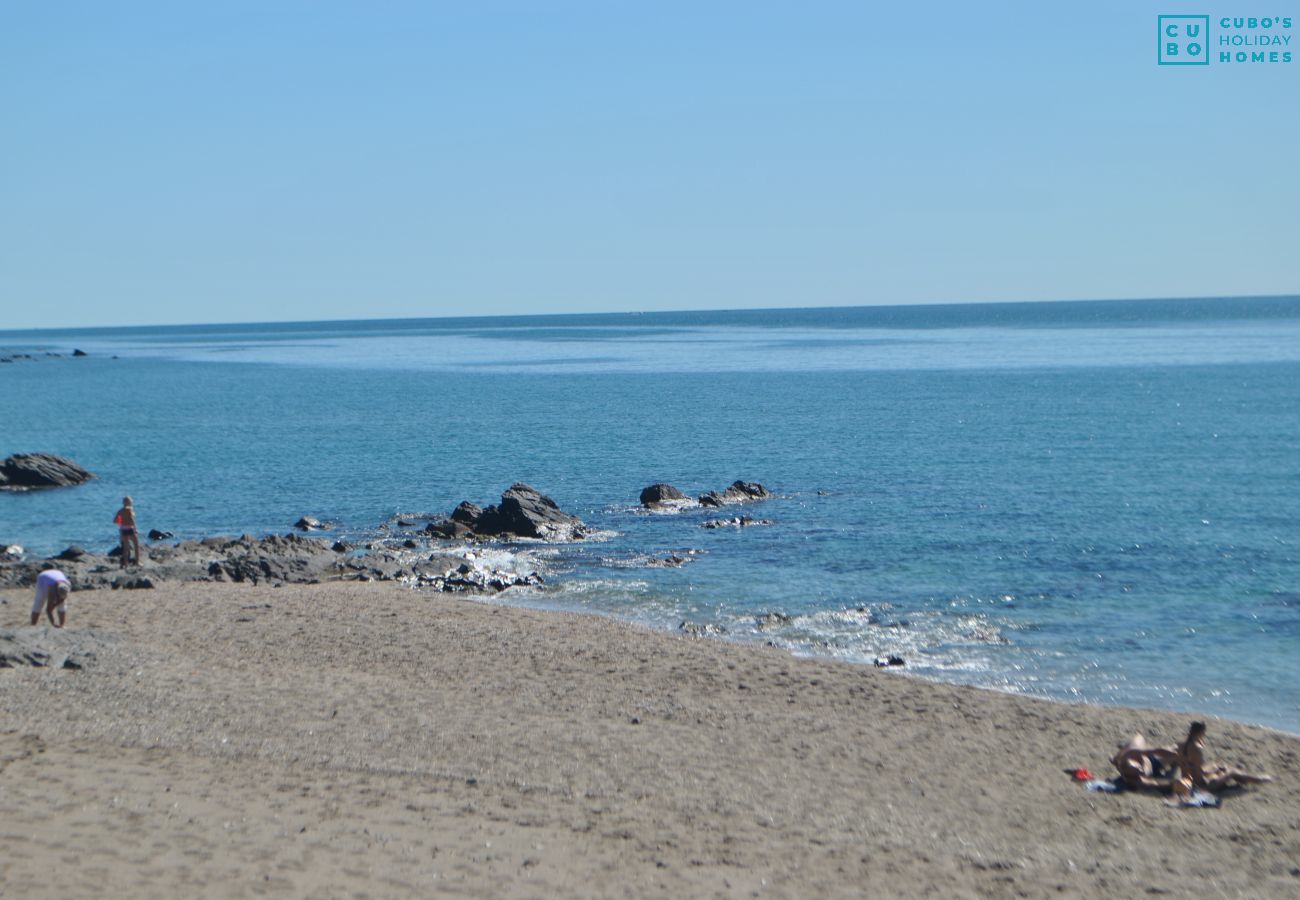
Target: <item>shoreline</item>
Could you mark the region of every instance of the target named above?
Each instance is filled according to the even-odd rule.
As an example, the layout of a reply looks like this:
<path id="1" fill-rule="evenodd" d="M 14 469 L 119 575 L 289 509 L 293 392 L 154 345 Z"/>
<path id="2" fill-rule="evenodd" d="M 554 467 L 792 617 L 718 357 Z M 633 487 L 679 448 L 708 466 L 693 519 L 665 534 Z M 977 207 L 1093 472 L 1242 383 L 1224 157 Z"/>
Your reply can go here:
<path id="1" fill-rule="evenodd" d="M 1221 810 L 1170 810 L 1157 796 L 1088 794 L 1063 772 L 1081 765 L 1106 778 L 1114 746 L 1136 730 L 1161 743 L 1179 738 L 1191 716 L 1164 711 L 1080 705 L 890 675 L 850 663 L 796 657 L 780 649 L 679 636 L 596 614 L 549 611 L 412 592 L 393 583 L 251 586 L 191 582 L 152 591 L 76 592 L 69 633 L 95 637 L 94 655 L 79 672 L 29 668 L 0 671 L 3 876 L 7 884 L 82 897 L 112 889 L 211 896 L 369 892 L 403 895 L 446 889 L 473 896 L 852 895 L 873 886 L 900 896 L 1167 890 L 1182 895 L 1288 896 L 1299 884 L 1300 738 L 1265 728 L 1210 718 L 1209 754 L 1277 778 L 1276 783 L 1227 795 Z M 26 621 L 28 591 L 0 590 L 0 616 Z"/>

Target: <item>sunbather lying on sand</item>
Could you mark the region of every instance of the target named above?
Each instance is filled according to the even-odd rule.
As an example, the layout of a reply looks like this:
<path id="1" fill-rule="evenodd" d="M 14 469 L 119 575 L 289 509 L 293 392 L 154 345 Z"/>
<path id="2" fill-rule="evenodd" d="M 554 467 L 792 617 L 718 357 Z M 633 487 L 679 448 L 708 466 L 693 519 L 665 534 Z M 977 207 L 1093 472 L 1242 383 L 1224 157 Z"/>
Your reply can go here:
<path id="1" fill-rule="evenodd" d="M 1127 785 L 1133 788 L 1147 788 L 1166 792 L 1172 789 L 1177 780 L 1176 774 L 1179 764 L 1179 755 L 1177 749 L 1172 747 L 1150 747 L 1139 732 L 1119 747 L 1118 752 L 1110 759 Z"/>
<path id="2" fill-rule="evenodd" d="M 1195 788 L 1217 793 L 1231 786 L 1267 783 L 1273 781 L 1270 775 L 1252 775 L 1236 769 L 1231 769 L 1219 763 L 1207 764 L 1204 759 L 1203 749 L 1206 727 L 1203 722 L 1192 722 L 1186 740 L 1177 749 L 1181 777 L 1173 789 L 1176 796 L 1189 796 Z"/>

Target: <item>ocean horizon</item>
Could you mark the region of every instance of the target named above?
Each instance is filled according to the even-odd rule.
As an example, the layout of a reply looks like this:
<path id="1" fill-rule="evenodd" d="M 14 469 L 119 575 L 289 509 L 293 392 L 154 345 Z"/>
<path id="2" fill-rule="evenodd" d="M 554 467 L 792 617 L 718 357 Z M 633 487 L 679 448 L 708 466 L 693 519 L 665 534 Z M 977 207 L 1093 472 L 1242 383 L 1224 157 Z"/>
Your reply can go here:
<path id="1" fill-rule="evenodd" d="M 99 477 L 64 491 L 0 495 L 0 540 L 46 556 L 73 544 L 104 549 L 115 541 L 111 519 L 122 494 L 134 496 L 142 523 L 183 537 L 286 531 L 301 514 L 335 523 L 330 533 L 366 542 L 395 518 L 445 516 L 459 501 L 492 502 L 514 481 L 528 482 L 601 531 L 600 539 L 576 544 L 500 546 L 499 553 L 547 575 L 545 588 L 507 591 L 499 602 L 604 614 L 670 630 L 687 621 L 725 629 L 728 637 L 861 664 L 901 655 L 906 674 L 1056 699 L 1210 713 L 1300 734 L 1300 296 L 583 314 L 0 331 L 0 354 L 32 354 L 0 369 L 1 454 L 48 451 L 73 458 Z M 693 495 L 739 480 L 761 481 L 776 497 L 742 511 L 774 523 L 747 529 L 701 529 L 708 510 L 650 515 L 636 503 L 641 487 L 666 481 Z M 691 558 L 679 569 L 647 565 L 669 553 Z M 758 621 L 772 611 L 790 617 L 775 626 Z"/>

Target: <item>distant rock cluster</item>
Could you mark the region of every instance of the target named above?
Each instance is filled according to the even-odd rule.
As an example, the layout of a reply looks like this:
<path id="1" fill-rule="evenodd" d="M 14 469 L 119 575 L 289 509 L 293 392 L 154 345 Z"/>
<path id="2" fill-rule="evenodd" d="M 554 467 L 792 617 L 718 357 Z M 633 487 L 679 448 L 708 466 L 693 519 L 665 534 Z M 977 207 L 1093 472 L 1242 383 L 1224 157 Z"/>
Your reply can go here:
<path id="1" fill-rule="evenodd" d="M 64 354 L 49 351 L 37 354 L 21 352 L 0 352 L 0 364 L 5 364 L 36 361 L 42 359 L 52 359 L 64 358 Z M 69 356 L 79 358 L 89 356 L 86 352 L 79 349 L 75 349 Z"/>

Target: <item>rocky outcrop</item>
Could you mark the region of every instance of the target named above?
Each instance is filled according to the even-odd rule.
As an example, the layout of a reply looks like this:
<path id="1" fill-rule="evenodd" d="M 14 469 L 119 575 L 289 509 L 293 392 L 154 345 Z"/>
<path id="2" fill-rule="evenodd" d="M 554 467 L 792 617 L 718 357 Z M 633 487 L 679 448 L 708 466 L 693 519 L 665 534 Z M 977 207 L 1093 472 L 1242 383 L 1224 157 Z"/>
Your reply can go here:
<path id="1" fill-rule="evenodd" d="M 702 495 L 697 499 L 700 505 L 708 507 L 718 507 L 731 504 L 756 501 L 769 499 L 772 495 L 764 486 L 756 482 L 748 482 L 737 480 L 721 492 L 712 491 Z"/>
<path id="2" fill-rule="evenodd" d="M 94 478 L 92 473 L 66 458 L 50 454 L 38 453 L 34 454 L 15 454 L 0 462 L 0 490 L 33 490 L 77 485 Z"/>
<path id="3" fill-rule="evenodd" d="M 639 495 L 639 502 L 644 507 L 650 509 L 690 503 L 690 499 L 681 491 L 673 485 L 665 483 L 657 483 L 644 488 Z"/>
<path id="4" fill-rule="evenodd" d="M 159 541 L 172 539 L 174 536 L 173 532 L 163 531 L 157 529 L 151 529 L 147 536 L 149 541 Z"/>
<path id="5" fill-rule="evenodd" d="M 429 552 L 410 540 L 395 544 L 373 543 L 369 552 L 354 554 L 347 543 L 291 533 L 257 538 L 247 534 L 238 538 L 214 537 L 150 546 L 140 565 L 123 570 L 114 557 L 119 548 L 100 554 L 73 547 L 48 560 L 0 559 L 0 588 L 31 587 L 42 568 L 56 566 L 67 574 L 75 591 L 107 589 L 154 589 L 168 582 L 223 581 L 253 584 L 311 583 L 334 580 L 399 581 L 448 592 L 495 593 L 512 587 L 541 585 L 542 579 L 536 572 L 520 573 L 481 566 L 470 553 Z"/>
<path id="6" fill-rule="evenodd" d="M 302 531 L 323 530 L 327 527 L 324 523 L 312 516 L 303 516 L 294 523 L 293 527 Z"/>
<path id="7" fill-rule="evenodd" d="M 581 540 L 592 532 L 579 518 L 561 510 L 554 500 L 526 484 L 516 483 L 504 492 L 499 503 L 482 509 L 469 501 L 461 502 L 446 521 L 431 523 L 424 533 L 443 538 L 493 538 L 506 539 L 527 538 L 558 542 Z"/>

